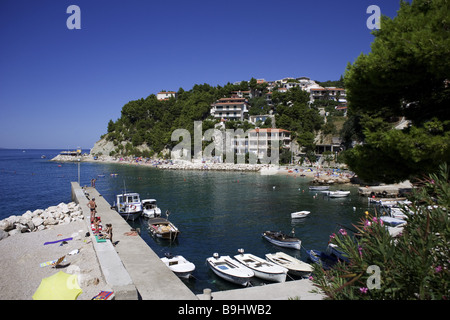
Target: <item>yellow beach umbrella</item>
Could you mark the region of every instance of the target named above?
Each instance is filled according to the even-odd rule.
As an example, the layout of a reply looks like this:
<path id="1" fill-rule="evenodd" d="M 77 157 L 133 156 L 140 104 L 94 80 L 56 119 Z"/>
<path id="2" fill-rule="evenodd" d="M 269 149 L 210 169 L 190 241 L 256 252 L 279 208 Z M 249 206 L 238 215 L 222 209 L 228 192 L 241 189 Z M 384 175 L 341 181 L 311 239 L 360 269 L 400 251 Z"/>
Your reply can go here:
<path id="1" fill-rule="evenodd" d="M 41 283 L 36 291 L 33 296 L 33 300 L 76 300 L 78 296 L 82 293 L 82 291 L 78 284 L 78 279 L 77 275 L 68 274 L 60 270 L 59 272 L 49 277 L 42 279 Z"/>

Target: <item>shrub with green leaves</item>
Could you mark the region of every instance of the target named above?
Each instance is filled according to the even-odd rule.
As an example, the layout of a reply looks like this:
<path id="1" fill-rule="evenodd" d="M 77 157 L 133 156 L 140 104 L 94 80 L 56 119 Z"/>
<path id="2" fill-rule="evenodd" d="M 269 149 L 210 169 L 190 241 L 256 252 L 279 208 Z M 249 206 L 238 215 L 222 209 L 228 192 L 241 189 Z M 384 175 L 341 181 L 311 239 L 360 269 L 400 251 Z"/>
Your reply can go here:
<path id="1" fill-rule="evenodd" d="M 450 206 L 449 168 L 445 164 L 440 166 L 439 172 L 428 176 L 420 181 L 409 198 L 411 204 L 402 208 L 407 222 L 400 234 L 394 237 L 390 235 L 387 227 L 375 212 L 371 214 L 367 213 L 355 227 L 357 231 L 352 234 L 344 229 L 330 236 L 330 242 L 338 246 L 348 260 L 347 264 L 341 261 L 330 270 L 324 270 L 317 264 L 314 269 L 313 282 L 329 299 L 367 299 L 371 300 L 386 299 L 404 300 L 417 299 L 449 299 L 450 265 L 449 249 L 450 241 L 450 226 L 449 222 Z"/>

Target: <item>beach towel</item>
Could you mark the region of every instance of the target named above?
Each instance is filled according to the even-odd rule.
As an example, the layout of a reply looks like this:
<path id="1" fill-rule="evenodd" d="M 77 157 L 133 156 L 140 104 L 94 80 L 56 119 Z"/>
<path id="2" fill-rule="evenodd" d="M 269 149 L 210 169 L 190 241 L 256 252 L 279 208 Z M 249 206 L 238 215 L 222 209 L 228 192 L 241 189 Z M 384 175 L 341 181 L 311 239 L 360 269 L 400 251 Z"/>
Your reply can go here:
<path id="1" fill-rule="evenodd" d="M 114 292 L 104 291 L 100 291 L 100 293 L 92 298 L 91 300 L 107 300 L 113 293 Z"/>
<path id="2" fill-rule="evenodd" d="M 69 241 L 73 239 L 74 238 L 65 238 L 67 239 L 63 239 L 51 242 L 45 242 L 44 245 L 52 244 L 65 241 Z"/>
<path id="3" fill-rule="evenodd" d="M 96 234 L 95 237 L 98 243 L 101 242 L 106 242 L 106 239 L 99 238 L 98 234 L 97 236 Z"/>
<path id="4" fill-rule="evenodd" d="M 40 263 L 40 267 L 43 267 L 51 265 L 56 264 L 56 262 L 60 259 L 56 259 L 56 260 L 47 261 L 47 262 Z M 58 263 L 64 262 L 67 260 L 63 257 L 64 259 L 60 262 Z"/>

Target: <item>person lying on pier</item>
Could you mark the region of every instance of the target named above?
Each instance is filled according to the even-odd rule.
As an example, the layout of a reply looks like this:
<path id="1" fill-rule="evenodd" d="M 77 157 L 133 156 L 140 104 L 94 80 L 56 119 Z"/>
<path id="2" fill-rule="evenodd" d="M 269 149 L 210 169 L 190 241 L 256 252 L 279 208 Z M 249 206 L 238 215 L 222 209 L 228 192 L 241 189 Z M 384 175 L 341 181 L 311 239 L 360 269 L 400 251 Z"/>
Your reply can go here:
<path id="1" fill-rule="evenodd" d="M 100 224 L 100 219 L 99 217 L 95 217 L 94 220 L 94 227 L 95 231 L 94 232 L 95 234 L 99 234 Z"/>

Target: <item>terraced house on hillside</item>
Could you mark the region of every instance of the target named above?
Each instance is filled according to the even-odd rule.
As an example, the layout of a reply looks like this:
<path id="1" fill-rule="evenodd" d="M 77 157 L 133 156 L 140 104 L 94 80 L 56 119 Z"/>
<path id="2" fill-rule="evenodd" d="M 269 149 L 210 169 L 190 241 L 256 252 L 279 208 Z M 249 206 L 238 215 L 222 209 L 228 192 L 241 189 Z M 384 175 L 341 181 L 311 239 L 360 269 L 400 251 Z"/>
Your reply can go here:
<path id="1" fill-rule="evenodd" d="M 234 96 L 230 98 L 222 98 L 218 100 L 210 106 L 212 107 L 210 112 L 213 117 L 217 119 L 238 120 L 244 120 L 248 116 L 249 106 L 248 101 L 244 98 Z"/>

